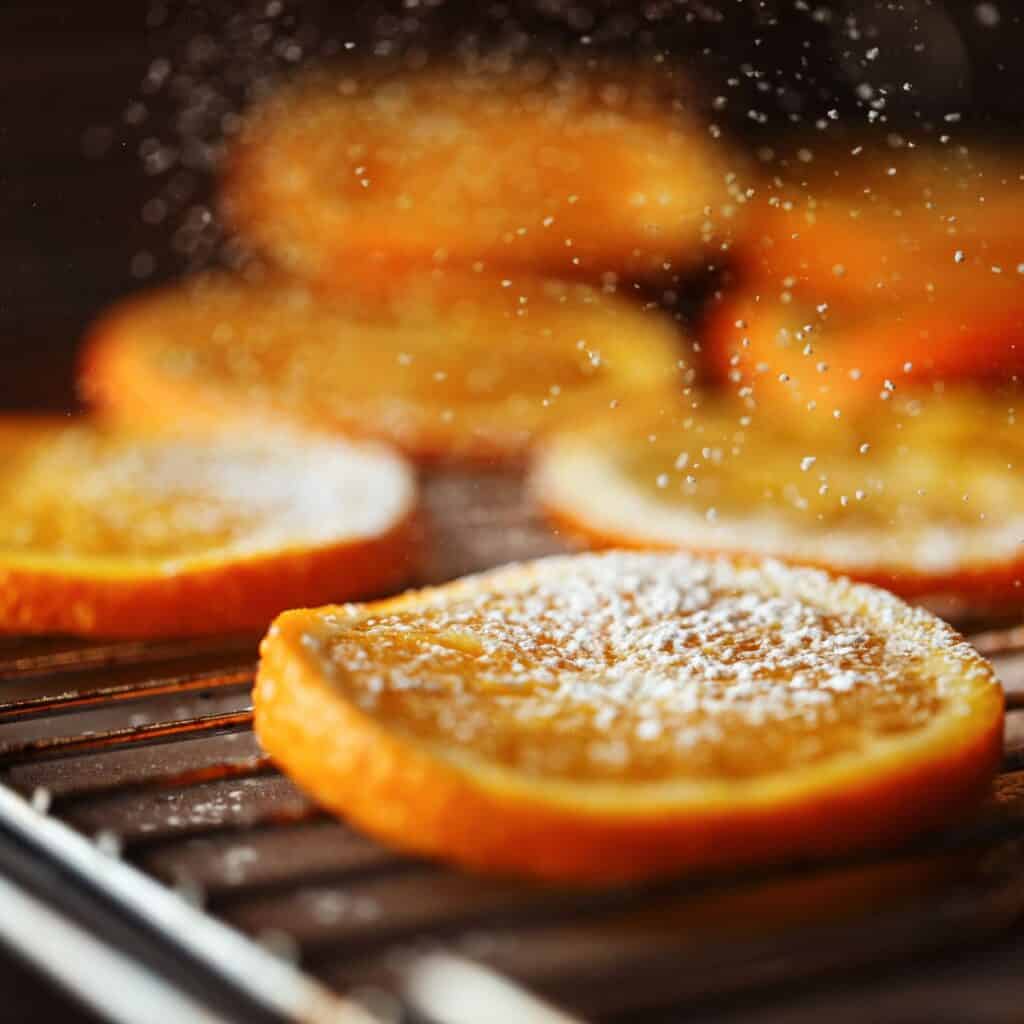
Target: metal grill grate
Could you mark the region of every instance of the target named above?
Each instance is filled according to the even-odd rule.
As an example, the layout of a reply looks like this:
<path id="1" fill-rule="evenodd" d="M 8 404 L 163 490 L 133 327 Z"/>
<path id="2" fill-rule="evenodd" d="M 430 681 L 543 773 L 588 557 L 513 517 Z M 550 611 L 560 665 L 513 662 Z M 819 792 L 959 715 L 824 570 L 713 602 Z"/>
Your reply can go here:
<path id="1" fill-rule="evenodd" d="M 747 999 L 884 962 L 907 961 L 1008 932 L 1024 910 L 1024 628 L 976 633 L 974 643 L 997 661 L 1011 698 L 1008 754 L 995 799 L 978 821 L 900 849 L 854 859 L 596 892 L 558 889 L 474 877 L 396 855 L 321 813 L 262 756 L 252 736 L 249 697 L 257 641 L 251 637 L 144 644 L 5 640 L 0 645 L 0 776 L 10 789 L 0 789 L 0 869 L 19 884 L 1 900 L 29 900 L 15 927 L 0 914 L 0 936 L 45 964 L 67 955 L 40 947 L 23 923 L 56 912 L 88 956 L 104 956 L 103 978 L 127 971 L 123 985 L 99 982 L 73 964 L 49 963 L 51 969 L 116 1020 L 341 1020 L 358 1010 L 331 993 L 354 993 L 377 1020 L 558 1020 L 560 1012 L 526 1000 L 525 989 L 587 1019 L 619 1020 L 717 1011 L 741 1013 Z M 557 540 L 532 518 L 515 479 L 438 473 L 425 486 L 435 534 L 427 581 L 561 549 Z M 126 991 L 161 1012 L 141 1017 Z"/>

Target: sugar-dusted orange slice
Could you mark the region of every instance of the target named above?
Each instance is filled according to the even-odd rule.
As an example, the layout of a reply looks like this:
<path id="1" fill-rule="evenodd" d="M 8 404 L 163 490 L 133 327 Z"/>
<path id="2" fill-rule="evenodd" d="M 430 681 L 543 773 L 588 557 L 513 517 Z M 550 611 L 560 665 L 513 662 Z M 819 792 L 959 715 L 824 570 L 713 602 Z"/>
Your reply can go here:
<path id="1" fill-rule="evenodd" d="M 385 77 L 371 71 L 353 76 L 323 74 L 306 78 L 270 97 L 251 113 L 230 156 L 224 191 L 224 211 L 240 232 L 287 270 L 348 288 L 353 274 L 372 268 L 383 279 L 412 265 L 527 269 L 562 276 L 687 268 L 730 237 L 732 223 L 744 199 L 734 158 L 719 151 L 687 107 L 683 85 L 668 75 L 647 78 L 628 68 L 592 72 L 578 67 L 543 68 L 535 64 L 471 74 L 449 67 Z"/>
<path id="2" fill-rule="evenodd" d="M 130 300 L 116 309 L 95 330 L 84 360 L 85 395 L 105 408 L 133 418 L 212 423 L 272 415 L 349 434 L 387 439 L 419 458 L 516 458 L 542 430 L 615 405 L 658 405 L 690 379 L 674 322 L 591 287 L 529 278 L 444 277 L 408 279 L 405 289 L 391 297 L 316 297 L 299 284 L 251 286 L 223 278 L 204 279 Z"/>
<path id="3" fill-rule="evenodd" d="M 702 558 L 683 553 L 614 553 L 553 558 L 488 573 L 386 602 L 289 612 L 277 619 L 264 641 L 254 699 L 258 739 L 278 764 L 318 801 L 385 841 L 412 852 L 453 860 L 471 868 L 588 882 L 619 880 L 672 871 L 828 854 L 889 843 L 963 814 L 982 798 L 998 763 L 1002 739 L 1002 695 L 990 666 L 940 620 L 882 591 L 777 563 Z"/>
<path id="4" fill-rule="evenodd" d="M 1015 288 L 991 285 L 951 296 L 905 301 L 886 299 L 864 304 L 845 296 L 837 302 L 807 302 L 804 292 L 748 289 L 725 299 L 709 313 L 705 329 L 709 365 L 718 380 L 761 401 L 790 400 L 800 410 L 854 409 L 933 380 L 950 382 L 1008 377 L 1024 372 L 1024 281 Z"/>
<path id="5" fill-rule="evenodd" d="M 1014 153 L 951 143 L 947 145 L 880 147 L 867 145 L 826 146 L 815 144 L 779 155 L 764 167 L 764 178 L 749 209 L 745 244 L 737 247 L 737 258 L 754 277 L 766 278 L 773 284 L 804 283 L 818 302 L 837 295 L 890 295 L 901 298 L 950 297 L 999 279 L 1013 278 L 1024 290 L 1024 231 L 1018 215 L 1024 196 L 1024 162 Z"/>
<path id="6" fill-rule="evenodd" d="M 410 469 L 387 449 L 307 435 L 264 432 L 254 438 L 193 439 L 109 428 L 82 421 L 0 419 L 0 632 L 128 636 L 192 634 L 262 629 L 284 607 L 380 594 L 408 579 L 417 536 L 414 524 L 415 485 Z"/>
<path id="7" fill-rule="evenodd" d="M 679 413 L 573 432 L 553 439 L 537 456 L 532 487 L 554 521 L 598 545 L 673 548 L 753 554 L 820 566 L 887 587 L 906 596 L 956 595 L 1020 604 L 1024 595 L 1024 429 L 1012 400 L 965 394 L 927 394 L 873 406 L 864 416 L 780 416 L 774 408 L 759 410 L 754 403 L 722 400 Z"/>

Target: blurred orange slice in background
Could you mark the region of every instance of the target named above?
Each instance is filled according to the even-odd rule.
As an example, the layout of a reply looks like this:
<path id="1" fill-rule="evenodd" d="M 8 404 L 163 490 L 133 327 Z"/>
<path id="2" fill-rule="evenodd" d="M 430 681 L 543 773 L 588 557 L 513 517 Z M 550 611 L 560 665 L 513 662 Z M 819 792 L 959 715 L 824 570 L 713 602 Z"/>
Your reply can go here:
<path id="1" fill-rule="evenodd" d="M 275 613 L 292 606 L 377 595 L 408 579 L 417 545 L 414 478 L 402 460 L 381 446 L 350 444 L 317 436 L 264 432 L 257 438 L 212 438 L 201 440 L 103 427 L 82 421 L 11 419 L 0 421 L 0 630 L 7 632 L 131 636 L 178 635 L 264 629 Z"/>
<path id="2" fill-rule="evenodd" d="M 888 147 L 850 143 L 844 146 L 812 144 L 778 153 L 763 166 L 763 180 L 748 208 L 748 231 L 735 253 L 747 277 L 779 287 L 804 285 L 815 303 L 837 296 L 956 299 L 963 290 L 972 291 L 994 280 L 1011 280 L 1024 291 L 1024 228 L 1018 215 L 1024 198 L 1024 162 L 1013 152 L 956 143 L 916 146 L 900 139 L 900 144 Z"/>
<path id="3" fill-rule="evenodd" d="M 1024 371 L 1024 282 L 999 285 L 992 283 L 940 299 L 896 300 L 889 297 L 865 303 L 846 297 L 834 302 L 814 303 L 801 299 L 801 290 L 783 293 L 786 300 L 750 288 L 724 298 L 709 312 L 704 330 L 708 363 L 716 380 L 763 403 L 791 403 L 800 411 L 856 410 L 935 382 L 1011 380 Z"/>
<path id="4" fill-rule="evenodd" d="M 538 454 L 531 481 L 534 494 L 555 524 L 597 546 L 659 547 L 768 556 L 827 568 L 885 586 L 905 596 L 965 596 L 977 602 L 1019 606 L 1024 598 L 1024 424 L 1019 422 L 1012 399 L 953 391 L 893 399 L 858 416 L 780 415 L 774 407 L 726 399 L 710 399 L 692 408 L 569 432 L 551 439 Z"/>
<path id="5" fill-rule="evenodd" d="M 92 402 L 124 419 L 203 426 L 285 420 L 341 433 L 391 441 L 418 459 L 517 460 L 540 434 L 560 424 L 619 407 L 660 407 L 691 382 L 680 331 L 670 318 L 582 284 L 555 282 L 533 277 L 499 278 L 472 275 L 413 276 L 392 297 L 323 296 L 295 283 L 247 284 L 225 278 L 206 278 L 125 301 L 95 326 L 83 359 L 83 392 Z"/>
<path id="6" fill-rule="evenodd" d="M 239 234 L 291 273 L 350 290 L 352 275 L 373 267 L 382 279 L 415 266 L 526 270 L 563 276 L 680 271 L 703 262 L 708 250 L 727 244 L 745 199 L 735 158 L 720 149 L 694 117 L 689 89 L 672 75 L 649 76 L 627 66 L 597 71 L 527 62 L 511 70 L 481 69 L 474 75 L 448 67 L 387 77 L 370 71 L 359 76 L 311 75 L 269 96 L 249 116 L 228 158 L 223 207 Z"/>

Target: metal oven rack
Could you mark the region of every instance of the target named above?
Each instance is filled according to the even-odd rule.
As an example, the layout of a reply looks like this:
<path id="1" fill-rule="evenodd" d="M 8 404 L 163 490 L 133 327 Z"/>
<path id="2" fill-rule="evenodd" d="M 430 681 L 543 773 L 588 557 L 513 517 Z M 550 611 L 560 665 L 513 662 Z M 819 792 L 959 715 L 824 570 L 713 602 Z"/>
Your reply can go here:
<path id="1" fill-rule="evenodd" d="M 185 1022 L 469 1021 L 818 1020 L 824 1006 L 835 1021 L 864 1020 L 856 980 L 872 967 L 874 1006 L 915 1013 L 906 1020 L 1015 1020 L 1024 998 L 1024 708 L 1024 628 L 975 632 L 974 641 L 998 662 L 1011 703 L 1007 759 L 992 804 L 977 821 L 904 847 L 854 859 L 594 892 L 535 886 L 476 877 L 393 854 L 318 811 L 263 757 L 252 736 L 249 697 L 257 638 L 99 644 L 50 640 L 0 640 L 0 829 L 0 937 L 114 1021 Z M 559 541 L 532 518 L 516 478 L 441 472 L 425 481 L 426 500 L 434 532 L 429 580 L 560 549 Z M 964 994 L 979 1016 L 930 1016 L 953 1007 L 950 991 Z M 935 959 L 986 943 L 986 955 L 968 962 Z M 904 972 L 887 984 L 877 980 L 878 965 Z"/>

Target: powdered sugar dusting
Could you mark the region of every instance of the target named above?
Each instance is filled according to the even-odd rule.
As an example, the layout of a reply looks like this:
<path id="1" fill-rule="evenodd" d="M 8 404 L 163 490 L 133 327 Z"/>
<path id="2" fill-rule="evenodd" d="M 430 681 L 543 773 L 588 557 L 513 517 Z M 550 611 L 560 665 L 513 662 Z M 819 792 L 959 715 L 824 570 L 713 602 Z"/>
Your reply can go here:
<path id="1" fill-rule="evenodd" d="M 831 426 L 763 414 L 754 420 L 744 407 L 708 403 L 683 421 L 567 434 L 550 442 L 535 464 L 532 485 L 541 503 L 599 535 L 617 537 L 626 545 L 678 545 L 694 549 L 746 552 L 822 565 L 860 576 L 897 572 L 933 576 L 999 569 L 1021 557 L 1024 518 L 1019 511 L 1024 493 L 1016 466 L 1023 439 L 1015 420 L 997 400 L 946 396 Z M 950 454 L 969 450 L 970 459 Z"/>
<path id="2" fill-rule="evenodd" d="M 217 277 L 201 278 L 186 289 L 154 293 L 134 302 L 111 336 L 145 367 L 146 375 L 165 382 L 187 404 L 198 396 L 237 412 L 357 436 L 377 436 L 414 451 L 481 446 L 520 449 L 540 430 L 575 421 L 616 399 L 664 397 L 693 373 L 677 366 L 676 331 L 672 321 L 585 285 L 518 277 L 505 289 L 497 277 L 459 277 L 464 294 L 445 279 L 418 278 L 402 289 L 400 299 L 372 299 L 353 294 L 318 296 L 300 284 L 249 286 Z M 114 392 L 108 398 L 131 409 L 138 399 Z"/>
<path id="3" fill-rule="evenodd" d="M 163 571 L 177 570 L 194 558 L 233 556 L 380 533 L 392 527 L 411 507 L 414 487 L 411 473 L 396 456 L 382 448 L 278 431 L 252 441 L 239 437 L 201 440 L 134 435 L 79 424 L 0 438 L 0 551 L 57 558 L 112 557 L 127 561 L 158 561 Z"/>
<path id="4" fill-rule="evenodd" d="M 861 749 L 877 739 L 924 728 L 948 702 L 946 681 L 986 668 L 942 623 L 881 592 L 773 563 L 758 567 L 675 554 L 615 553 L 548 560 L 481 579 L 424 594 L 414 609 L 376 614 L 352 606 L 323 613 L 315 639 L 316 652 L 350 698 L 393 728 L 537 774 L 573 778 L 742 778 L 820 762 Z"/>

